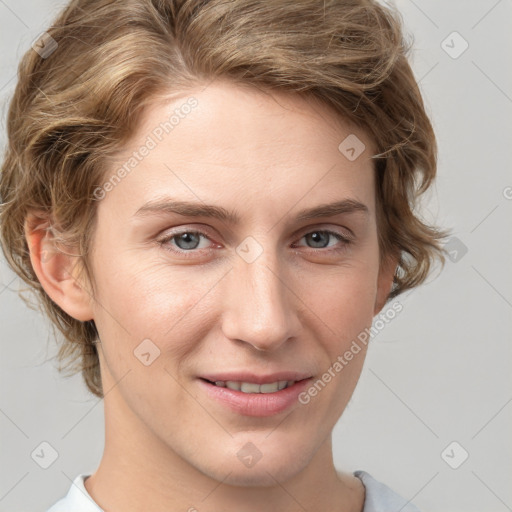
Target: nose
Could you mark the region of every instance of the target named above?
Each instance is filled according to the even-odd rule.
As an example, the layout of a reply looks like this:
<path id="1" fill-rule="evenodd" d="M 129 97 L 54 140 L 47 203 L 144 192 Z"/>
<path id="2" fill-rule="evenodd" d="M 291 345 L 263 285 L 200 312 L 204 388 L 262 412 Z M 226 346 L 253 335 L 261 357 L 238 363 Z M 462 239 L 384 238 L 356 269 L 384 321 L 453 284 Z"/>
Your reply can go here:
<path id="1" fill-rule="evenodd" d="M 274 351 L 284 343 L 298 334 L 300 326 L 299 313 L 296 306 L 301 302 L 294 293 L 295 283 L 291 272 L 287 272 L 279 262 L 277 258 L 269 255 L 265 250 L 256 261 L 249 263 L 241 259 L 236 261 L 233 268 L 226 277 L 223 302 L 222 329 L 224 334 L 228 339 L 241 341 L 260 351 Z"/>

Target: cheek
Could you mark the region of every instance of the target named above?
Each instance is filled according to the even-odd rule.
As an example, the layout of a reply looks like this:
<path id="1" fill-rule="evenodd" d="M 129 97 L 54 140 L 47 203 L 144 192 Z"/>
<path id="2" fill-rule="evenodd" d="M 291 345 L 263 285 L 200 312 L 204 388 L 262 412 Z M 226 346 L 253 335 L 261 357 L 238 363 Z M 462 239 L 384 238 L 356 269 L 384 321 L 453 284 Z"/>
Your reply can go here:
<path id="1" fill-rule="evenodd" d="M 316 279 L 316 288 L 311 288 L 315 280 L 305 280 L 303 286 L 316 290 L 315 294 L 310 292 L 309 299 L 305 302 L 311 304 L 311 308 L 328 328 L 332 335 L 333 345 L 332 349 L 340 350 L 363 330 L 370 325 L 372 321 L 377 288 L 377 281 L 378 273 L 373 261 L 361 260 L 353 261 L 348 265 L 334 269 L 320 280 Z"/>
<path id="2" fill-rule="evenodd" d="M 144 339 L 150 339 L 162 351 L 180 352 L 190 350 L 194 345 L 194 338 L 199 338 L 213 315 L 213 310 L 204 311 L 208 304 L 211 309 L 214 305 L 205 298 L 218 280 L 216 274 L 185 267 L 171 269 L 167 263 L 148 264 L 143 262 L 142 258 L 122 258 L 118 257 L 115 265 L 103 265 L 98 273 L 98 289 L 95 316 L 99 331 L 111 345 L 116 354 L 124 353 L 127 358 Z"/>
<path id="3" fill-rule="evenodd" d="M 318 337 L 317 343 L 322 344 L 324 354 L 322 367 L 318 377 L 320 381 L 307 390 L 304 399 L 310 400 L 317 416 L 326 419 L 326 425 L 331 427 L 341 415 L 350 399 L 359 379 L 366 355 L 368 338 L 367 331 L 372 323 L 376 289 L 377 272 L 372 264 L 367 261 L 362 261 L 350 268 L 339 269 L 327 280 L 322 293 L 318 293 L 318 302 L 315 307 L 320 320 L 316 322 L 327 335 Z"/>

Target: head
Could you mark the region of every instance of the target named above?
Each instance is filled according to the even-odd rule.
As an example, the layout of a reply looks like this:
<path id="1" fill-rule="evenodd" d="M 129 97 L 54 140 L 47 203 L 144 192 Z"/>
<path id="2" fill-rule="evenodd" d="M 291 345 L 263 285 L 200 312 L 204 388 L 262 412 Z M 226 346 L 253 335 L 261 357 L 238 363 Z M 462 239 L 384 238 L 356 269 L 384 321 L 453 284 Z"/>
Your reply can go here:
<path id="1" fill-rule="evenodd" d="M 436 140 L 407 57 L 410 46 L 403 37 L 399 14 L 372 1 L 324 2 L 281 0 L 277 2 L 168 0 L 72 1 L 47 32 L 58 44 L 45 58 L 32 49 L 24 56 L 8 119 L 8 142 L 0 181 L 2 246 L 9 265 L 29 284 L 62 337 L 58 357 L 73 371 L 81 371 L 90 392 L 124 406 L 133 423 L 204 472 L 220 479 L 219 466 L 253 445 L 265 456 L 260 472 L 240 466 L 232 477 L 234 483 L 264 478 L 265 469 L 290 474 L 312 460 L 344 410 L 359 378 L 367 345 L 308 403 L 296 402 L 288 412 L 255 417 L 211 400 L 207 381 L 220 374 L 247 372 L 257 376 L 296 371 L 295 380 L 321 378 L 390 300 L 424 282 L 436 258 L 444 262 L 440 240 L 446 235 L 414 214 L 420 195 L 428 189 L 436 174 Z M 330 203 L 343 203 L 335 210 L 312 216 L 304 213 Z"/>

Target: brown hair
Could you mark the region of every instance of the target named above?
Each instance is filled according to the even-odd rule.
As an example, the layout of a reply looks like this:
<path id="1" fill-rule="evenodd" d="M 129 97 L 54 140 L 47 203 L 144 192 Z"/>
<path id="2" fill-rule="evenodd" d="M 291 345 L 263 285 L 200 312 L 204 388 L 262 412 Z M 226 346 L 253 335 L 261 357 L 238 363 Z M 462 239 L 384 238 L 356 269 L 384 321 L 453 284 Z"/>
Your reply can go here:
<path id="1" fill-rule="evenodd" d="M 93 321 L 81 322 L 71 317 L 48 297 L 33 271 L 23 228 L 28 212 L 37 211 L 70 246 L 77 247 L 86 273 L 92 278 L 87 258 L 92 238 L 97 203 L 92 191 L 102 184 L 107 161 L 133 135 L 144 107 L 158 96 L 168 97 L 220 78 L 266 90 L 277 90 L 300 94 L 322 102 L 343 118 L 367 131 L 375 144 L 379 244 L 381 259 L 392 253 L 400 257 L 389 299 L 424 282 L 436 258 L 445 264 L 444 251 L 440 243 L 445 233 L 424 223 L 413 211 L 421 194 L 429 188 L 436 173 L 437 150 L 435 136 L 407 58 L 412 44 L 403 38 L 401 14 L 372 0 L 124 0 L 73 0 L 64 8 L 38 46 L 52 51 L 48 56 L 30 48 L 19 64 L 19 78 L 8 114 L 8 141 L 0 177 L 0 241 L 9 265 L 34 291 L 52 322 L 66 337 L 58 352 L 59 361 L 70 358 L 72 374 L 81 371 L 88 389 L 98 397 L 103 396 L 96 344 L 97 332 Z"/>

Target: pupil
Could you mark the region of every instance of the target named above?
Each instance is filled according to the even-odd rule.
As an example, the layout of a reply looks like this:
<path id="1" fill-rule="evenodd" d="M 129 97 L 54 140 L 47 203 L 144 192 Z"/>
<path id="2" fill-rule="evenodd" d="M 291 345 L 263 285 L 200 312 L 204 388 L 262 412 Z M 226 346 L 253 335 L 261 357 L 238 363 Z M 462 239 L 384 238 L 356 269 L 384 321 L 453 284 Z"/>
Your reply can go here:
<path id="1" fill-rule="evenodd" d="M 184 233 L 178 237 L 177 242 L 178 246 L 182 249 L 188 249 L 195 248 L 194 245 L 195 243 L 197 246 L 197 240 L 194 240 L 194 238 L 198 239 L 197 235 L 190 233 Z M 181 241 L 185 243 L 185 247 L 184 247 L 180 245 Z M 192 244 L 192 247 L 191 247 L 187 244 Z"/>
<path id="2" fill-rule="evenodd" d="M 320 244 L 321 242 L 322 237 L 324 238 L 328 237 L 326 236 L 328 235 L 320 232 L 315 232 L 310 235 L 310 236 L 313 240 L 313 243 L 318 243 L 320 240 Z"/>

